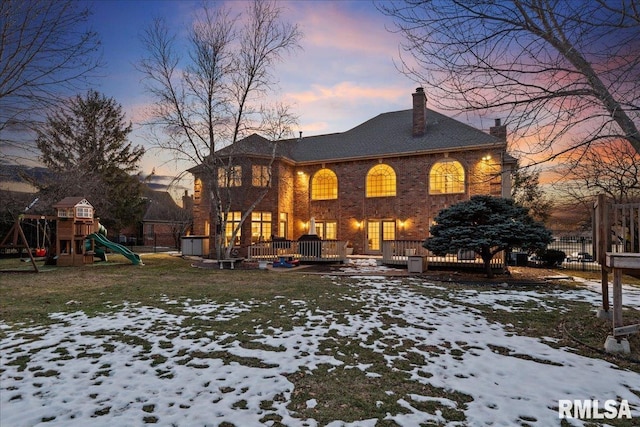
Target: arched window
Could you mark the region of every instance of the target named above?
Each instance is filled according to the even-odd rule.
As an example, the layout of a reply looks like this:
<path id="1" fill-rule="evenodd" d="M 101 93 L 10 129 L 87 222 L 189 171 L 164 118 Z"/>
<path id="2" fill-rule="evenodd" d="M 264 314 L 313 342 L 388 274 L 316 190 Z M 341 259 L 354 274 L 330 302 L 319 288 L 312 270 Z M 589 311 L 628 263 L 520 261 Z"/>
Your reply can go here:
<path id="1" fill-rule="evenodd" d="M 396 174 L 391 166 L 384 164 L 378 164 L 370 169 L 366 178 L 366 197 L 379 197 L 396 196 Z"/>
<path id="2" fill-rule="evenodd" d="M 429 194 L 447 194 L 464 193 L 465 189 L 465 172 L 461 163 L 457 161 L 448 159 L 435 163 L 431 169 L 429 176 L 429 180 L 430 184 L 429 189 Z"/>
<path id="3" fill-rule="evenodd" d="M 311 183 L 311 200 L 324 200 L 337 199 L 338 191 L 338 182 L 336 174 L 329 169 L 323 168 L 314 174 Z"/>

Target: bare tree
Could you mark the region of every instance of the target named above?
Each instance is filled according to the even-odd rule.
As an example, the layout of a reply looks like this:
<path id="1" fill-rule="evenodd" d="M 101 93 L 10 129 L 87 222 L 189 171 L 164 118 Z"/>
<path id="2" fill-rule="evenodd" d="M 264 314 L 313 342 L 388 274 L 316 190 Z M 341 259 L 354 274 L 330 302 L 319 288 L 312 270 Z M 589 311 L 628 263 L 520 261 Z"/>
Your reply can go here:
<path id="1" fill-rule="evenodd" d="M 155 129 L 161 129 L 163 133 L 154 137 L 154 143 L 161 148 L 171 150 L 177 159 L 186 160 L 203 168 L 205 186 L 210 192 L 212 223 L 217 224 L 216 243 L 217 257 L 229 257 L 232 247 L 224 240 L 228 217 L 233 201 L 233 185 L 229 185 L 235 178 L 235 164 L 241 154 L 236 152 L 234 144 L 253 133 L 261 133 L 270 138 L 281 137 L 291 132 L 296 119 L 287 106 L 267 107 L 265 100 L 277 82 L 272 74 L 273 64 L 283 59 L 283 55 L 297 48 L 301 35 L 296 26 L 283 22 L 280 9 L 275 2 L 257 0 L 249 4 L 244 15 L 234 16 L 225 8 L 210 9 L 206 4 L 191 28 L 187 42 L 187 55 L 182 57 L 177 38 L 170 33 L 162 20 L 157 20 L 144 32 L 143 41 L 146 52 L 138 67 L 145 77 L 146 86 L 157 102 L 150 125 Z M 270 188 L 268 184 L 243 213 L 241 221 L 235 224 L 231 240 L 237 235 L 244 221 Z M 266 151 L 270 153 L 269 173 L 276 154 L 276 139 L 271 139 Z"/>
<path id="2" fill-rule="evenodd" d="M 580 202 L 585 201 L 590 207 L 598 194 L 604 193 L 616 203 L 627 203 L 640 201 L 640 156 L 627 141 L 619 140 L 610 143 L 593 146 L 581 156 L 572 156 L 563 160 L 563 167 L 558 171 L 563 177 L 564 183 L 562 187 L 563 191 L 572 199 Z"/>
<path id="3" fill-rule="evenodd" d="M 0 160 L 18 159 L 25 156 L 34 157 L 33 139 L 30 132 L 44 120 L 46 111 L 57 104 L 61 99 L 82 89 L 88 78 L 92 77 L 101 65 L 97 51 L 99 44 L 96 33 L 85 29 L 84 25 L 89 17 L 89 10 L 79 2 L 71 0 L 1 0 L 0 6 Z"/>
<path id="4" fill-rule="evenodd" d="M 623 0 L 616 2 L 597 0 L 587 2 L 564 0 L 507 0 L 494 2 L 459 0 L 440 1 L 407 0 L 394 2 L 381 2 L 378 9 L 395 19 L 396 28 L 404 37 L 402 49 L 410 55 L 402 61 L 401 68 L 405 73 L 430 86 L 433 101 L 443 108 L 492 112 L 508 116 L 507 121 L 530 153 L 544 153 L 544 160 L 553 159 L 564 152 L 587 148 L 592 142 L 625 139 L 640 153 L 640 135 L 638 131 L 640 112 L 640 3 L 636 0 Z"/>
<path id="5" fill-rule="evenodd" d="M 540 174 L 540 170 L 528 167 L 516 167 L 513 174 L 512 199 L 519 205 L 527 208 L 530 216 L 535 220 L 545 223 L 549 218 L 553 207 L 553 203 L 545 193 L 539 182 Z"/>

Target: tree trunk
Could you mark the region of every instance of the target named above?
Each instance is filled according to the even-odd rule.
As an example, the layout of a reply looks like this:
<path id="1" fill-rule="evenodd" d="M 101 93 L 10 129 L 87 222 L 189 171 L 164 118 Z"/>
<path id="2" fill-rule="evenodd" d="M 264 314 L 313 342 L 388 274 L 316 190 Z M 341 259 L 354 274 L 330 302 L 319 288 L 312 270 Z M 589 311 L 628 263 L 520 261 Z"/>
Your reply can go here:
<path id="1" fill-rule="evenodd" d="M 491 267 L 491 261 L 493 257 L 493 255 L 491 252 L 490 248 L 486 247 L 482 247 L 481 257 L 484 263 L 485 273 L 486 271 L 487 278 L 492 279 L 494 276 L 493 271 Z"/>
<path id="2" fill-rule="evenodd" d="M 492 271 L 491 264 L 491 258 L 485 259 L 483 258 L 485 270 L 487 277 L 487 278 L 492 279 L 494 276 L 493 269 Z"/>

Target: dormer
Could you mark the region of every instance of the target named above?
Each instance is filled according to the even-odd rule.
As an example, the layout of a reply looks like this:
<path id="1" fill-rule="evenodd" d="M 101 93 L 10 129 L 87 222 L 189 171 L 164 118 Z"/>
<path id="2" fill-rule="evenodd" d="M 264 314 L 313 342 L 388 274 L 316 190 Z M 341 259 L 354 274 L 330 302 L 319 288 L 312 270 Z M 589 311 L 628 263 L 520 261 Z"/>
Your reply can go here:
<path id="1" fill-rule="evenodd" d="M 94 208 L 85 198 L 79 197 L 67 197 L 52 206 L 56 209 L 58 218 L 67 218 L 77 220 L 92 220 L 94 215 Z"/>

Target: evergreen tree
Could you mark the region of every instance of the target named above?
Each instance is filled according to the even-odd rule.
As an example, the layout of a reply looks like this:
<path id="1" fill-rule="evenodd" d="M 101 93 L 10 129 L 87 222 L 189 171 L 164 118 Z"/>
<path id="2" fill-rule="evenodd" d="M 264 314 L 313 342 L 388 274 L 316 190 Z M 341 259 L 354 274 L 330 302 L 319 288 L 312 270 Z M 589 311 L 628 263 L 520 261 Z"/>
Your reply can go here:
<path id="1" fill-rule="evenodd" d="M 501 251 L 514 247 L 519 247 L 530 252 L 543 249 L 552 241 L 551 232 L 529 215 L 528 209 L 515 204 L 513 200 L 483 195 L 471 197 L 468 201 L 461 202 L 441 211 L 435 218 L 436 225 L 431 226 L 431 236 L 424 242 L 423 246 L 437 255 L 455 254 L 460 250 L 472 250 L 479 254 L 484 262 L 485 270 L 489 278 L 493 277 L 490 262 L 494 255 Z"/>
<path id="2" fill-rule="evenodd" d="M 70 101 L 68 105 L 48 116 L 46 124 L 39 133 L 36 142 L 41 154 L 40 160 L 54 173 L 55 178 L 52 182 L 40 183 L 39 188 L 49 203 L 53 203 L 66 196 L 84 196 L 93 204 L 104 225 L 118 229 L 139 219 L 144 205 L 141 198 L 141 183 L 132 175 L 145 151 L 141 146 L 135 146 L 127 139 L 132 128 L 131 123 L 126 123 L 122 107 L 113 99 L 91 90 L 84 97 L 78 96 Z"/>

